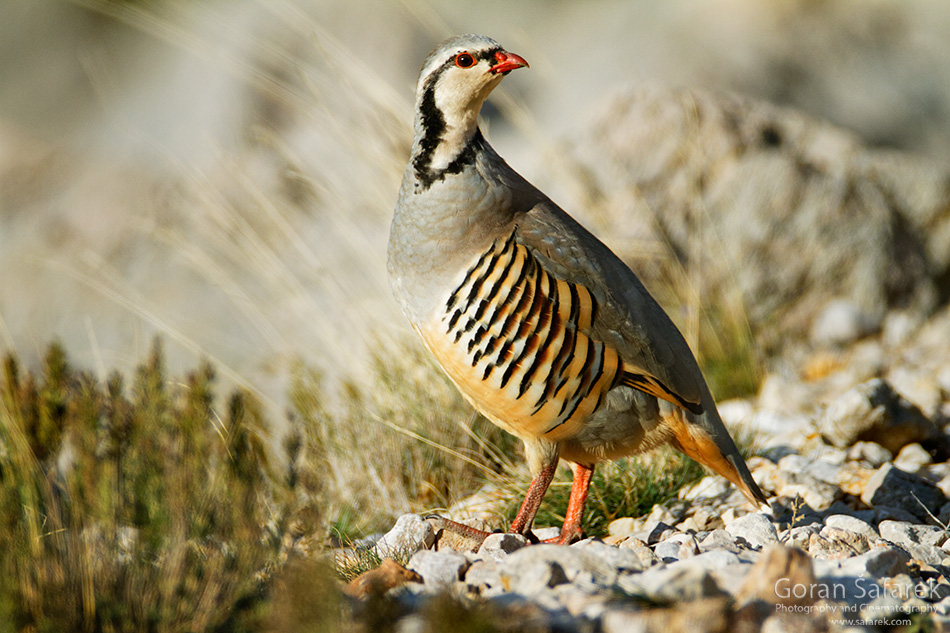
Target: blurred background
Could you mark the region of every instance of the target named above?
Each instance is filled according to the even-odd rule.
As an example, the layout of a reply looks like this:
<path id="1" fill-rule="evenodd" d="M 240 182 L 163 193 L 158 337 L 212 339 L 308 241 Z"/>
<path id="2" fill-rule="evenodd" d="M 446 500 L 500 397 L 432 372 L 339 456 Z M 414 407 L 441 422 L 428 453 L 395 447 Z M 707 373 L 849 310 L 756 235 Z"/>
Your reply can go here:
<path id="1" fill-rule="evenodd" d="M 945 219 L 950 155 L 950 4 L 937 0 L 794 0 L 778 3 L 755 0 L 673 0 L 661 3 L 601 0 L 468 3 L 312 0 L 97 1 L 4 0 L 0 13 L 0 346 L 34 367 L 50 339 L 62 340 L 76 364 L 103 374 L 142 362 L 152 337 L 162 334 L 172 370 L 210 357 L 226 380 L 249 388 L 278 410 L 285 405 L 287 367 L 300 360 L 328 375 L 365 383 L 372 353 L 411 336 L 391 297 L 385 271 L 385 248 L 391 211 L 409 150 L 412 90 L 421 60 L 443 37 L 460 32 L 484 32 L 530 61 L 531 69 L 510 75 L 484 112 L 489 138 L 512 165 L 631 260 L 674 259 L 689 278 L 688 250 L 678 249 L 673 229 L 658 233 L 630 229 L 637 215 L 611 203 L 612 168 L 596 161 L 654 147 L 620 131 L 631 91 L 649 87 L 657 113 L 667 91 L 677 88 L 744 95 L 804 112 L 796 144 L 829 138 L 851 158 L 861 152 L 894 151 L 915 167 L 903 190 L 928 200 L 932 229 Z M 777 319 L 750 309 L 761 289 L 742 286 L 736 303 L 752 346 Z M 931 310 L 946 299 L 945 269 L 926 260 L 928 289 L 898 302 Z M 695 344 L 688 308 L 677 310 L 677 301 L 701 301 L 702 292 L 680 297 L 651 285 Z M 882 316 L 856 300 L 858 329 L 879 326 Z M 810 310 L 789 328 L 789 337 L 815 329 Z M 768 349 L 752 355 L 763 363 L 785 344 L 773 329 Z M 756 111 L 749 101 L 730 109 L 715 102 L 716 119 L 729 123 L 723 113 Z M 821 173 L 848 171 L 833 149 Z M 733 272 L 745 255 L 726 246 Z M 622 190 L 626 200 L 642 193 L 642 181 Z M 644 278 L 676 282 L 676 277 L 647 271 Z M 774 142 L 772 127 L 760 135 Z M 833 287 L 822 300 L 842 294 Z"/>

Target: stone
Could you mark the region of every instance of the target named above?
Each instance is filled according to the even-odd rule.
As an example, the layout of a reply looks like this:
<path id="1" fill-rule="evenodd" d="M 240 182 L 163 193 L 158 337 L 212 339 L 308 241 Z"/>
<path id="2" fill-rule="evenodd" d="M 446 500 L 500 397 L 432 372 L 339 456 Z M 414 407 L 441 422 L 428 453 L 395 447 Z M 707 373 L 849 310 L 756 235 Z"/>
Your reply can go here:
<path id="1" fill-rule="evenodd" d="M 682 513 L 674 514 L 669 507 L 659 504 L 655 504 L 651 510 L 650 514 L 643 520 L 643 529 L 650 534 L 660 522 L 669 526 L 675 525 Z"/>
<path id="2" fill-rule="evenodd" d="M 807 552 L 814 558 L 846 558 L 869 551 L 869 545 L 866 537 L 858 533 L 825 526 L 819 533 L 810 536 Z"/>
<path id="3" fill-rule="evenodd" d="M 538 540 L 543 542 L 548 540 L 557 539 L 560 535 L 560 528 L 556 527 L 543 527 L 541 528 L 534 528 L 532 531 L 534 535 Z"/>
<path id="4" fill-rule="evenodd" d="M 917 560 L 933 565 L 939 565 L 948 554 L 938 547 L 947 541 L 947 534 L 944 529 L 926 525 L 917 525 L 899 521 L 886 520 L 881 522 L 879 526 L 880 533 L 882 538 L 902 548 Z"/>
<path id="5" fill-rule="evenodd" d="M 908 572 L 907 562 L 910 560 L 907 553 L 895 547 L 882 547 L 873 549 L 864 554 L 845 559 L 823 559 L 813 561 L 816 577 L 842 577 L 846 576 L 855 577 L 868 576 L 876 578 L 888 577 Z"/>
<path id="6" fill-rule="evenodd" d="M 800 549 L 774 543 L 766 546 L 758 560 L 747 573 L 745 580 L 736 595 L 737 602 L 743 603 L 755 600 L 763 600 L 769 604 L 789 606 L 808 606 L 814 602 L 816 579 L 809 555 Z"/>
<path id="7" fill-rule="evenodd" d="M 847 459 L 851 461 L 862 461 L 874 468 L 878 468 L 883 464 L 892 460 L 892 453 L 888 450 L 876 442 L 859 441 L 848 447 Z"/>
<path id="8" fill-rule="evenodd" d="M 894 454 L 909 443 L 940 439 L 940 430 L 919 408 L 902 397 L 884 380 L 876 378 L 858 385 L 839 396 L 829 404 L 816 422 L 819 432 L 833 445 L 840 448 L 846 448 L 858 441 L 874 441 Z"/>
<path id="9" fill-rule="evenodd" d="M 715 550 L 723 550 L 738 554 L 739 548 L 736 542 L 735 536 L 730 532 L 724 529 L 720 529 L 711 531 L 699 544 L 700 553 Z"/>
<path id="10" fill-rule="evenodd" d="M 679 540 L 678 558 L 681 560 L 698 555 L 700 552 L 696 539 L 690 535 L 685 535 L 686 537 Z"/>
<path id="11" fill-rule="evenodd" d="M 820 530 L 820 526 L 812 523 L 807 525 L 795 526 L 788 529 L 781 537 L 781 542 L 788 547 L 796 547 L 803 550 L 808 550 L 813 535 L 818 534 Z"/>
<path id="12" fill-rule="evenodd" d="M 911 367 L 898 365 L 891 368 L 886 375 L 886 380 L 892 384 L 897 391 L 901 393 L 909 400 L 917 405 L 927 416 L 932 418 L 937 411 L 944 398 L 940 385 L 934 375 L 934 368 Z"/>
<path id="13" fill-rule="evenodd" d="M 759 548 L 778 541 L 776 529 L 772 522 L 764 513 L 749 513 L 726 524 L 725 530 L 737 539 L 743 539 L 754 548 Z"/>
<path id="14" fill-rule="evenodd" d="M 629 573 L 642 571 L 652 565 L 652 561 L 646 563 L 637 552 L 630 548 L 623 548 L 609 545 L 597 539 L 586 539 L 571 545 L 571 549 L 582 551 L 595 557 L 614 568 L 620 573 Z"/>
<path id="15" fill-rule="evenodd" d="M 708 475 L 699 481 L 689 486 L 682 488 L 678 494 L 678 499 L 693 501 L 701 499 L 709 499 L 723 496 L 729 492 L 731 486 L 729 482 L 723 478 L 719 476 Z"/>
<path id="16" fill-rule="evenodd" d="M 478 555 L 484 558 L 488 558 L 494 560 L 501 560 L 506 557 L 511 553 L 523 547 L 527 544 L 527 539 L 523 536 L 519 534 L 505 533 L 497 533 L 488 535 L 479 548 Z"/>
<path id="17" fill-rule="evenodd" d="M 688 564 L 694 566 L 698 566 L 707 571 L 711 572 L 724 569 L 730 566 L 743 565 L 745 564 L 736 553 L 723 550 L 710 550 L 693 556 L 689 558 Z"/>
<path id="18" fill-rule="evenodd" d="M 869 479 L 860 500 L 871 506 L 883 506 L 899 508 L 918 518 L 921 524 L 928 520 L 928 512 L 938 511 L 947 500 L 942 491 L 930 482 L 918 476 L 899 469 L 887 462 Z"/>
<path id="19" fill-rule="evenodd" d="M 841 490 L 836 486 L 812 476 L 809 472 L 792 470 L 778 470 L 775 475 L 773 482 L 773 488 L 779 496 L 793 498 L 800 497 L 812 510 L 821 511 L 827 509 L 841 496 Z"/>
<path id="20" fill-rule="evenodd" d="M 671 535 L 680 533 L 677 529 L 663 522 L 658 522 L 653 527 L 648 534 L 647 540 L 647 544 L 654 545 L 670 537 Z"/>
<path id="21" fill-rule="evenodd" d="M 654 552 L 642 540 L 635 538 L 628 538 L 619 545 L 618 549 L 623 550 L 628 550 L 634 553 L 638 558 L 643 568 L 647 568 L 659 562 Z"/>
<path id="22" fill-rule="evenodd" d="M 441 522 L 441 517 L 429 517 L 426 521 L 433 525 L 436 532 L 435 550 L 449 550 L 459 552 L 474 552 L 479 548 L 482 541 L 480 537 L 475 537 L 459 533 L 450 529 L 443 529 Z M 463 525 L 474 528 L 482 532 L 491 532 L 490 525 L 483 519 L 475 517 L 458 519 L 457 522 Z"/>
<path id="23" fill-rule="evenodd" d="M 856 510 L 842 500 L 839 500 L 819 516 L 819 521 L 823 523 L 825 518 L 829 516 L 840 515 L 844 515 L 851 516 L 869 524 L 876 524 L 877 520 L 875 510 L 870 508 L 863 510 Z"/>
<path id="24" fill-rule="evenodd" d="M 894 465 L 902 470 L 913 473 L 916 473 L 926 466 L 933 463 L 933 457 L 918 443 L 912 443 L 903 447 L 894 459 Z"/>
<path id="25" fill-rule="evenodd" d="M 642 530 L 642 521 L 631 517 L 624 517 L 611 521 L 608 525 L 608 534 L 613 537 L 621 537 L 630 535 Z"/>
<path id="26" fill-rule="evenodd" d="M 617 583 L 622 590 L 632 595 L 646 596 L 648 599 L 661 602 L 687 602 L 703 598 L 718 597 L 726 594 L 718 586 L 713 576 L 703 567 L 707 560 L 701 560 L 701 556 L 667 565 L 653 567 L 639 574 L 623 575 L 618 578 Z"/>
<path id="27" fill-rule="evenodd" d="M 654 548 L 654 553 L 659 560 L 665 563 L 673 562 L 679 560 L 679 555 L 680 543 L 669 540 L 658 544 Z"/>
<path id="28" fill-rule="evenodd" d="M 870 548 L 870 542 L 868 537 L 862 533 L 849 530 L 826 525 L 819 533 L 821 537 L 833 543 L 841 544 L 842 547 L 847 548 L 857 554 L 861 554 L 867 552 Z M 879 541 L 878 537 L 874 536 L 872 540 Z"/>
<path id="29" fill-rule="evenodd" d="M 934 547 L 944 546 L 948 540 L 948 533 L 946 529 L 930 525 L 914 524 L 892 521 L 883 521 L 879 527 L 881 537 L 891 542 L 899 545 L 910 544 L 921 544 Z"/>
<path id="30" fill-rule="evenodd" d="M 876 471 L 876 469 L 868 467 L 868 463 L 862 461 L 846 462 L 839 472 L 839 478 L 838 487 L 845 493 L 858 497 L 862 494 L 868 482 Z"/>
<path id="31" fill-rule="evenodd" d="M 810 340 L 817 346 L 839 346 L 850 343 L 867 334 L 877 325 L 874 319 L 851 301 L 833 299 L 826 304 L 813 320 L 810 333 Z"/>
<path id="32" fill-rule="evenodd" d="M 718 513 L 712 508 L 705 506 L 698 506 L 691 517 L 695 523 L 697 530 L 711 530 L 724 525 L 719 517 Z"/>
<path id="33" fill-rule="evenodd" d="M 806 613 L 778 612 L 768 616 L 761 626 L 760 633 L 826 633 L 828 630 L 826 622 L 822 619 Z"/>
<path id="34" fill-rule="evenodd" d="M 378 568 L 362 573 L 351 581 L 343 590 L 348 594 L 355 597 L 360 597 L 372 594 L 382 594 L 389 590 L 407 583 L 422 583 L 423 579 L 418 573 L 400 565 L 392 559 L 386 558 Z"/>
<path id="35" fill-rule="evenodd" d="M 466 570 L 464 580 L 467 590 L 476 595 L 483 597 L 488 597 L 499 594 L 503 591 L 502 582 L 497 563 L 493 560 L 480 560 L 472 563 L 470 567 Z"/>
<path id="36" fill-rule="evenodd" d="M 592 621 L 596 621 L 601 618 L 608 608 L 607 604 L 609 599 L 609 595 L 598 593 L 591 593 L 569 583 L 557 585 L 553 589 L 553 593 L 559 604 L 563 606 L 573 617 Z"/>
<path id="37" fill-rule="evenodd" d="M 808 458 L 795 454 L 782 457 L 777 464 L 778 469 L 798 474 L 803 473 L 807 473 L 810 477 L 829 484 L 837 484 L 838 478 L 839 465 L 830 463 L 823 459 Z"/>
<path id="38" fill-rule="evenodd" d="M 464 578 L 464 574 L 471 564 L 468 558 L 463 554 L 449 550 L 441 551 L 421 550 L 416 552 L 408 562 L 407 567 L 421 576 L 426 586 L 438 589 L 449 587 Z"/>
<path id="39" fill-rule="evenodd" d="M 602 618 L 600 630 L 604 633 L 723 633 L 730 630 L 732 622 L 729 603 L 726 599 L 717 597 L 704 599 L 677 604 L 673 607 L 637 610 L 625 609 L 612 609 L 607 611 Z"/>
<path id="40" fill-rule="evenodd" d="M 841 514 L 835 514 L 825 518 L 824 522 L 825 526 L 849 531 L 863 535 L 870 543 L 880 538 L 878 532 L 867 522 L 853 516 Z"/>
<path id="41" fill-rule="evenodd" d="M 382 558 L 403 558 L 423 549 L 432 547 L 435 540 L 435 532 L 432 525 L 421 516 L 416 514 L 407 514 L 399 517 L 392 529 L 380 538 L 375 545 L 376 552 Z"/>
<path id="42" fill-rule="evenodd" d="M 521 629 L 529 631 L 568 631 L 574 633 L 577 629 L 570 624 L 576 619 L 568 613 L 559 603 L 553 592 L 549 589 L 538 595 L 530 596 L 519 593 L 505 592 L 491 597 L 485 601 L 490 610 L 503 614 L 511 614 Z M 434 630 L 430 623 L 424 633 L 429 633 Z M 586 633 L 583 629 L 576 633 Z"/>
<path id="43" fill-rule="evenodd" d="M 517 550 L 499 563 L 499 570 L 504 588 L 508 591 L 516 591 L 530 595 L 546 587 L 553 587 L 561 583 L 583 581 L 588 578 L 594 584 L 609 586 L 617 579 L 618 571 L 598 557 L 581 549 L 556 545 L 539 544 Z"/>
<path id="44" fill-rule="evenodd" d="M 845 340 L 879 326 L 886 312 L 895 307 L 924 312 L 939 294 L 935 272 L 948 269 L 945 167 L 936 163 L 923 169 L 908 157 L 878 157 L 854 137 L 824 123 L 738 96 L 658 87 L 638 87 L 617 93 L 592 120 L 591 130 L 568 151 L 576 155 L 579 171 L 592 175 L 584 190 L 596 193 L 602 220 L 628 248 L 617 251 L 620 258 L 636 258 L 635 243 L 667 243 L 672 253 L 690 253 L 689 262 L 703 272 L 703 289 L 711 302 L 726 302 L 738 289 L 754 340 L 766 350 L 807 337 L 817 329 L 816 316 L 836 303 L 849 303 Z M 645 284 L 676 274 L 659 263 Z M 926 191 L 927 202 L 921 204 L 915 187 Z M 910 205 L 912 211 L 901 210 L 895 199 Z M 895 226 L 907 227 L 896 240 Z M 697 232 L 697 221 L 707 230 Z M 659 220 L 655 209 L 665 210 Z M 697 205 L 704 211 L 697 220 Z"/>

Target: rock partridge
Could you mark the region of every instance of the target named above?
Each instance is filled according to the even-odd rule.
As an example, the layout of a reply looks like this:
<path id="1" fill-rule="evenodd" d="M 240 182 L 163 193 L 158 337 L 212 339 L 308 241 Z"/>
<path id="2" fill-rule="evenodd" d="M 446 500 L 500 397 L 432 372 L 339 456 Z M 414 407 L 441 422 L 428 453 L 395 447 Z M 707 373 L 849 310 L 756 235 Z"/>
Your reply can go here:
<path id="1" fill-rule="evenodd" d="M 461 35 L 442 42 L 424 61 L 416 90 L 413 146 L 394 212 L 388 249 L 388 268 L 395 297 L 415 330 L 464 397 L 489 420 L 522 440 L 533 481 L 510 530 L 530 537 L 533 520 L 561 458 L 572 464 L 573 480 L 565 521 L 557 542 L 569 543 L 580 538 L 582 515 L 595 463 L 630 455 L 667 443 L 730 480 L 755 504 L 766 502 L 725 427 L 692 352 L 678 330 L 633 273 L 613 252 L 513 169 L 493 149 L 478 127 L 478 114 L 487 96 L 509 72 L 529 64 L 484 35 Z M 448 526 L 463 532 L 466 527 L 446 520 Z"/>

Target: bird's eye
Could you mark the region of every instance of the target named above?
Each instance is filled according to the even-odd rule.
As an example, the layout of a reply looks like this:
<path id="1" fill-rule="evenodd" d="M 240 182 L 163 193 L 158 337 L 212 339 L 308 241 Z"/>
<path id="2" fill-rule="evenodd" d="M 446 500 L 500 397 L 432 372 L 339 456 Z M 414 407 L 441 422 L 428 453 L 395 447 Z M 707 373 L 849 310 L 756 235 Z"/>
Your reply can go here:
<path id="1" fill-rule="evenodd" d="M 455 58 L 455 62 L 458 67 L 463 68 L 469 68 L 475 65 L 476 61 L 474 57 L 470 53 L 464 52 L 458 54 Z"/>

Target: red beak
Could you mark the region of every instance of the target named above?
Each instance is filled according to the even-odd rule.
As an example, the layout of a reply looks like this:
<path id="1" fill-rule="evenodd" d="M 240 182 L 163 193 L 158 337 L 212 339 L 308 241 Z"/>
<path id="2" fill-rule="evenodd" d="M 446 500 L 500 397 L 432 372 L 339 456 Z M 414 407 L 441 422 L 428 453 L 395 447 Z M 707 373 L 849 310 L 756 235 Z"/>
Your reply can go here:
<path id="1" fill-rule="evenodd" d="M 502 51 L 495 53 L 495 58 L 498 63 L 490 68 L 491 73 L 506 73 L 518 68 L 529 66 L 528 62 L 519 55 Z"/>

